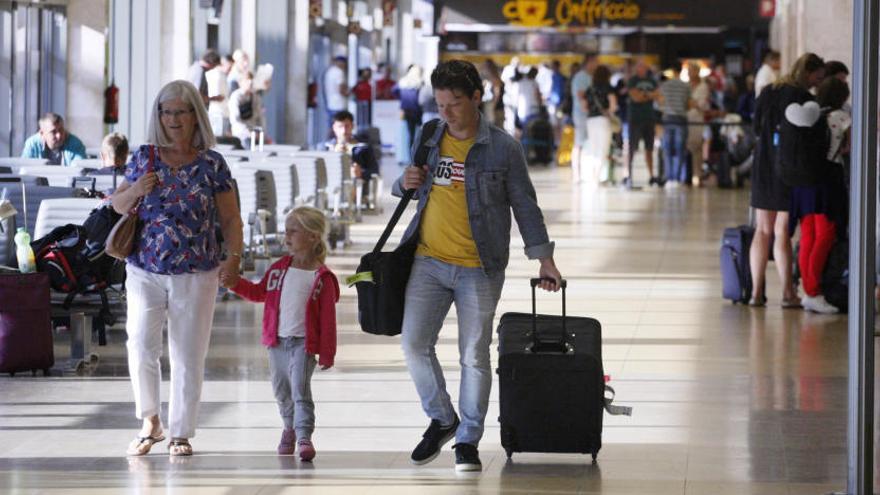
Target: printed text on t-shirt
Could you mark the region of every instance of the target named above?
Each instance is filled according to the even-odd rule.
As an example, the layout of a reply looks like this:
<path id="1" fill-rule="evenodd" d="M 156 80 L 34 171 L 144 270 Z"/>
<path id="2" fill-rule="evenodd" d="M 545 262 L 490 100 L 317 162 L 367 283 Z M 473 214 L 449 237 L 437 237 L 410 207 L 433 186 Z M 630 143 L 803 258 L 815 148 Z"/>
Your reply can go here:
<path id="1" fill-rule="evenodd" d="M 448 186 L 455 182 L 463 183 L 465 179 L 465 171 L 464 164 L 457 162 L 451 157 L 445 156 L 441 156 L 434 174 L 434 184 L 442 186 Z"/>

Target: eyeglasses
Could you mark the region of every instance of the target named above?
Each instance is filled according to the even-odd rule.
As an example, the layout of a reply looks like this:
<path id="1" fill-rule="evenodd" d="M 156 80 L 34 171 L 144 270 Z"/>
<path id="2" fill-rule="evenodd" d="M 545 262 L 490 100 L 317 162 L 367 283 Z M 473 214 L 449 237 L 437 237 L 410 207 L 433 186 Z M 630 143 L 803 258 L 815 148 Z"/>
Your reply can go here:
<path id="1" fill-rule="evenodd" d="M 160 110 L 159 112 L 161 117 L 169 118 L 179 117 L 183 115 L 189 114 L 194 112 L 194 109 L 190 109 L 186 110 Z"/>

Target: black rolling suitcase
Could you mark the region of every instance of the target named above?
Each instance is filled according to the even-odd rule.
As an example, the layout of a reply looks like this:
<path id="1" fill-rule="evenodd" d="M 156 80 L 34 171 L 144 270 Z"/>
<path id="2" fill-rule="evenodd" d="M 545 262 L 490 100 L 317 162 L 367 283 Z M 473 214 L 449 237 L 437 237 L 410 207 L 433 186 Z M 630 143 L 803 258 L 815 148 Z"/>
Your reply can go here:
<path id="1" fill-rule="evenodd" d="M 631 415 L 631 408 L 610 405 L 613 397 L 606 399 L 606 390 L 613 394 L 613 390 L 606 386 L 601 355 L 601 327 L 598 321 L 591 318 L 565 316 L 566 281 L 562 282 L 563 315 L 537 315 L 535 311 L 535 288 L 541 279 L 532 279 L 532 313 L 504 313 L 499 324 L 499 378 L 501 441 L 509 459 L 516 452 L 576 453 L 591 454 L 594 461 L 601 447 L 601 437 L 604 411 L 614 414 Z"/>

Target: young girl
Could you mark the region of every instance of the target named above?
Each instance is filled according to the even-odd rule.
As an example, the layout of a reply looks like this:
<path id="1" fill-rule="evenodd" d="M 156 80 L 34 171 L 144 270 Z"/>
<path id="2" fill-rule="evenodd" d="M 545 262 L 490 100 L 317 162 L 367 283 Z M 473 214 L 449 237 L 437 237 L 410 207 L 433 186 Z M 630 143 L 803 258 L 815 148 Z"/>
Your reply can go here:
<path id="1" fill-rule="evenodd" d="M 268 347 L 273 389 L 285 427 L 277 451 L 279 455 L 292 455 L 298 445 L 301 461 L 311 461 L 317 453 L 311 441 L 315 418 L 310 381 L 317 362 L 324 370 L 333 366 L 336 349 L 336 323 L 335 306 L 339 298 L 339 287 L 336 276 L 323 264 L 328 250 L 324 238 L 326 223 L 323 212 L 309 207 L 298 207 L 288 214 L 285 223 L 285 244 L 290 252 L 271 266 L 260 282 L 256 284 L 242 278 L 234 280 L 234 275 L 220 280 L 224 286 L 247 299 L 256 302 L 265 302 L 262 336 L 262 343 Z"/>
<path id="2" fill-rule="evenodd" d="M 796 222 L 800 222 L 801 234 L 798 261 L 805 295 L 802 299 L 803 308 L 812 312 L 830 314 L 840 311 L 826 299 L 822 285 L 822 277 L 828 257 L 837 238 L 846 238 L 848 194 L 846 188 L 843 157 L 848 153 L 849 131 L 853 119 L 842 108 L 849 97 L 848 85 L 837 78 L 828 77 L 818 86 L 817 103 L 825 111 L 830 137 L 829 148 L 827 152 L 827 169 L 821 183 L 811 187 L 797 187 L 793 189 L 791 214 L 792 232 Z"/>

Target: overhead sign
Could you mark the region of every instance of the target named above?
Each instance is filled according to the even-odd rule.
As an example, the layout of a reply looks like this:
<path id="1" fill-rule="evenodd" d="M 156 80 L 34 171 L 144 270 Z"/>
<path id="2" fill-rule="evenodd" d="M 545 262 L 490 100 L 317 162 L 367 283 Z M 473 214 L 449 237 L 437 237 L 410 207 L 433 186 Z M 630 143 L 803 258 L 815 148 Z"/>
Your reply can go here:
<path id="1" fill-rule="evenodd" d="M 752 27 L 766 24 L 767 18 L 760 15 L 765 12 L 763 3 L 772 3 L 775 11 L 775 0 L 666 0 L 660 1 L 638 0 L 507 0 L 497 1 L 445 0 L 434 5 L 442 5 L 442 12 L 435 13 L 451 31 L 470 31 L 469 26 L 512 27 L 530 29 L 555 29 L 562 30 L 608 26 L 695 27 Z"/>
<path id="2" fill-rule="evenodd" d="M 638 19 L 641 9 L 637 3 L 625 0 L 619 1 L 585 0 L 558 0 L 551 11 L 550 0 L 509 0 L 503 6 L 502 11 L 504 16 L 511 24 L 529 27 L 544 27 L 556 25 L 565 26 L 574 23 L 585 26 L 592 26 L 603 20 L 611 22 L 633 21 Z"/>

